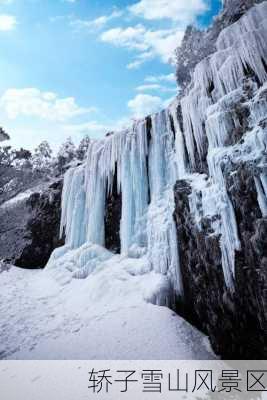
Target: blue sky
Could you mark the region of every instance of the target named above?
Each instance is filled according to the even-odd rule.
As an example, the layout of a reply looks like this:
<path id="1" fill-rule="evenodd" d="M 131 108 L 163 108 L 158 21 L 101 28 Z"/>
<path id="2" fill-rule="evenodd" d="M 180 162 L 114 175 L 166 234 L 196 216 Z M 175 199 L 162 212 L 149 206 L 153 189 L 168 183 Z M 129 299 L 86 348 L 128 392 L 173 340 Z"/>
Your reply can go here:
<path id="1" fill-rule="evenodd" d="M 174 48 L 178 46 L 188 23 L 194 23 L 206 27 L 220 8 L 220 0 L 47 0 L 0 0 L 0 44 L 1 48 L 0 69 L 0 113 L 1 123 L 12 138 L 11 145 L 33 148 L 43 140 L 48 140 L 55 149 L 67 136 L 72 136 L 77 143 L 85 133 L 93 137 L 102 137 L 106 131 L 120 128 L 133 119 L 163 107 L 175 94 L 177 90 L 173 73 L 175 68 L 172 62 Z"/>

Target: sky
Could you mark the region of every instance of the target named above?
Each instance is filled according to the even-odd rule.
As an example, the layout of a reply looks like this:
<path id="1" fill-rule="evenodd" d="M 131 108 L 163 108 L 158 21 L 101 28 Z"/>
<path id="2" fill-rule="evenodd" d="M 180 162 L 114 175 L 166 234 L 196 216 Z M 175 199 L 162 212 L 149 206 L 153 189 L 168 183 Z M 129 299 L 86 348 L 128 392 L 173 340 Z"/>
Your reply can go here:
<path id="1" fill-rule="evenodd" d="M 186 27 L 190 22 L 204 28 L 209 25 L 221 6 L 221 0 L 0 0 L 0 123 L 11 137 L 11 146 L 33 149 L 43 140 L 47 140 L 55 150 L 70 135 L 76 144 L 87 134 L 93 138 L 103 137 L 105 133 L 128 125 L 130 121 L 161 109 L 174 97 L 178 90 L 175 79 L 174 50 L 181 42 Z"/>

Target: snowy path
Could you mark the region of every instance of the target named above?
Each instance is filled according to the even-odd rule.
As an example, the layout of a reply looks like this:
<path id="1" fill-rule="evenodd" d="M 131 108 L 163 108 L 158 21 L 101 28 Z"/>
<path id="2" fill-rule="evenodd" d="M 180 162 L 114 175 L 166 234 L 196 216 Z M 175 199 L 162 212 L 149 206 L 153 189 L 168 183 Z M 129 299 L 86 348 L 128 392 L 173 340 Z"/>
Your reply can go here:
<path id="1" fill-rule="evenodd" d="M 101 280 L 104 293 L 102 300 L 92 305 L 93 300 L 88 295 L 90 291 L 90 280 L 92 285 L 97 286 L 93 276 L 83 280 L 72 280 L 67 284 L 59 284 L 52 275 L 40 270 L 35 271 L 18 269 L 14 267 L 7 271 L 0 273 L 0 358 L 5 359 L 213 359 L 214 355 L 210 352 L 207 338 L 170 310 L 164 307 L 155 306 L 139 300 L 131 295 L 131 286 L 116 265 L 110 275 L 105 273 L 106 279 L 98 271 L 97 280 Z M 136 285 L 136 277 L 130 276 L 131 284 Z"/>

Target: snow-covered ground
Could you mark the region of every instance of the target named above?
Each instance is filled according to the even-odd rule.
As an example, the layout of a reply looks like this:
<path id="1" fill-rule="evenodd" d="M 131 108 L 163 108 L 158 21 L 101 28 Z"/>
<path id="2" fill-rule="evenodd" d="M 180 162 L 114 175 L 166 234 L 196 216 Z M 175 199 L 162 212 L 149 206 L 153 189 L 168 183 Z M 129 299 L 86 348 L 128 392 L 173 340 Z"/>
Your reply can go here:
<path id="1" fill-rule="evenodd" d="M 61 270 L 50 268 L 43 270 L 25 270 L 14 267 L 0 274 L 0 358 L 5 359 L 200 359 L 211 359 L 216 358 L 209 347 L 208 339 L 202 334 L 168 308 L 149 304 L 145 299 L 151 295 L 150 290 L 162 285 L 162 275 L 152 272 L 143 274 L 142 265 L 145 260 L 129 259 L 119 256 L 113 256 L 99 264 L 86 279 L 72 279 L 63 265 Z"/>

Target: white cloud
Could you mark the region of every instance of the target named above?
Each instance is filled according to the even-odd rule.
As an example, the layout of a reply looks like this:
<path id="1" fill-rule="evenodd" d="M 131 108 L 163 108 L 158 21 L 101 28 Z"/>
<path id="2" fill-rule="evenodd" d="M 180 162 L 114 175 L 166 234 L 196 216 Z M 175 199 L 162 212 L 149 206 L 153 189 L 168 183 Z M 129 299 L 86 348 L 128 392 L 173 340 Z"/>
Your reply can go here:
<path id="1" fill-rule="evenodd" d="M 135 58 L 127 67 L 131 69 L 137 68 L 149 59 L 159 56 L 164 63 L 169 62 L 173 55 L 175 50 L 181 42 L 183 36 L 183 32 L 176 29 L 156 30 L 147 30 L 143 25 L 139 24 L 135 26 L 124 28 L 119 27 L 108 30 L 102 33 L 100 37 L 102 41 L 113 45 L 117 47 L 121 47 L 130 50 L 138 51 L 139 53 Z"/>
<path id="2" fill-rule="evenodd" d="M 132 69 L 137 69 L 147 61 L 153 59 L 155 56 L 153 52 L 154 51 L 146 51 L 148 52 L 141 53 L 136 56 L 134 61 L 130 63 L 127 65 L 127 69 L 131 70 Z"/>
<path id="3" fill-rule="evenodd" d="M 145 27 L 140 24 L 134 27 L 120 28 L 121 27 L 111 29 L 102 33 L 101 37 L 100 37 L 102 41 L 112 44 L 118 47 L 126 47 L 124 48 L 139 50 L 144 51 L 148 49 L 148 47 L 144 40 L 144 36 L 146 32 Z"/>
<path id="4" fill-rule="evenodd" d="M 159 56 L 162 60 L 162 61 L 166 63 L 170 62 L 174 55 L 174 51 L 180 44 L 183 38 L 184 32 L 174 29 L 175 30 L 170 30 L 148 31 L 146 34 L 146 38 L 145 38 L 147 42 L 151 47 L 154 52 L 155 56 Z"/>
<path id="5" fill-rule="evenodd" d="M 1 14 L 0 17 L 0 31 L 9 31 L 14 30 L 17 24 L 17 21 L 15 16 L 11 15 L 7 15 Z"/>
<path id="6" fill-rule="evenodd" d="M 175 87 L 169 87 L 165 86 L 155 83 L 150 83 L 152 84 L 147 84 L 141 85 L 136 88 L 136 90 L 140 92 L 149 91 L 157 91 L 163 93 L 174 93 L 178 91 L 179 90 Z"/>
<path id="7" fill-rule="evenodd" d="M 157 84 L 143 84 L 145 85 L 141 85 L 136 88 L 137 91 L 141 91 L 142 93 L 142 91 L 153 90 L 159 90 L 161 87 L 161 85 Z"/>
<path id="8" fill-rule="evenodd" d="M 104 15 L 92 20 L 73 19 L 70 24 L 73 28 L 78 29 L 86 29 L 93 32 L 96 30 L 102 29 L 106 24 L 112 20 L 120 17 L 123 15 L 123 11 L 118 10 L 114 10 L 110 15 Z"/>
<path id="9" fill-rule="evenodd" d="M 64 129 L 68 135 L 74 136 L 84 136 L 88 134 L 90 137 L 94 138 L 98 138 L 102 136 L 107 133 L 111 129 L 107 125 L 100 123 L 96 121 L 90 121 L 85 123 L 77 124 L 64 125 Z"/>
<path id="10" fill-rule="evenodd" d="M 135 118 L 141 118 L 158 111 L 163 107 L 163 103 L 161 98 L 156 96 L 152 96 L 147 94 L 138 94 L 137 96 L 128 102 L 128 106 L 132 113 Z"/>
<path id="11" fill-rule="evenodd" d="M 140 16 L 148 20 L 155 20 L 167 18 L 176 21 L 187 21 L 187 23 L 192 21 L 199 15 L 203 13 L 208 10 L 208 5 L 206 0 L 141 0 L 133 5 L 129 7 L 130 11 L 135 15 Z"/>
<path id="12" fill-rule="evenodd" d="M 172 83 L 176 81 L 176 78 L 174 74 L 172 72 L 171 74 L 163 75 L 153 76 L 149 76 L 145 78 L 145 82 L 150 83 L 164 82 L 168 82 Z"/>
<path id="13" fill-rule="evenodd" d="M 49 21 L 52 23 L 55 23 L 61 21 L 67 20 L 71 20 L 73 17 L 70 15 L 55 15 L 57 16 L 53 16 L 49 17 Z"/>
<path id="14" fill-rule="evenodd" d="M 57 94 L 52 92 L 42 92 L 38 89 L 34 88 L 27 88 L 23 89 L 8 89 L 0 99 L 0 107 L 6 114 L 9 119 L 15 119 L 20 116 L 35 117 L 52 121 L 59 121 L 63 122 L 76 116 L 87 114 L 97 110 L 94 108 L 85 108 L 78 106 L 74 98 L 73 97 L 59 98 Z"/>
<path id="15" fill-rule="evenodd" d="M 137 52 L 135 58 L 127 66 L 128 69 L 136 69 L 146 62 L 156 57 L 160 58 L 162 62 L 167 63 L 174 61 L 174 51 L 181 43 L 184 33 L 185 28 L 188 24 L 193 22 L 197 17 L 208 10 L 209 0 L 140 0 L 128 8 L 130 14 L 148 20 L 153 20 L 168 19 L 174 22 L 171 29 L 154 29 L 145 25 L 140 23 L 134 26 L 122 27 L 117 27 L 106 31 L 99 37 L 102 41 L 113 45 Z"/>

